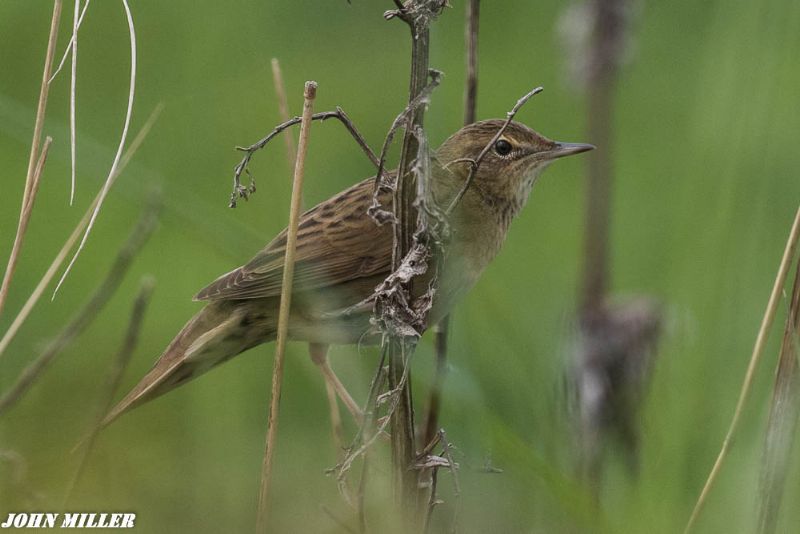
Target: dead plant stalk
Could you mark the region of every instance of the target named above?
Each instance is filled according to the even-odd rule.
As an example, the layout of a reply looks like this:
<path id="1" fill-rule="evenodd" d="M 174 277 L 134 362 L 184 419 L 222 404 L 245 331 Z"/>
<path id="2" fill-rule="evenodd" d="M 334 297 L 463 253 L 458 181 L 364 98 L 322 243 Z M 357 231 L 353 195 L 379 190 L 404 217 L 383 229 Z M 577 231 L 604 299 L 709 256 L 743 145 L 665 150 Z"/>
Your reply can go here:
<path id="1" fill-rule="evenodd" d="M 310 81 L 305 83 L 303 111 L 298 150 L 294 173 L 282 286 L 272 379 L 272 393 L 269 410 L 267 435 L 262 467 L 258 506 L 257 533 L 267 532 L 274 450 L 276 443 L 285 350 L 287 340 L 298 226 L 302 202 L 302 190 L 304 171 L 313 107 L 317 86 L 316 82 Z"/>
<path id="2" fill-rule="evenodd" d="M 34 182 L 37 165 L 39 160 L 41 140 L 49 92 L 49 82 L 55 51 L 59 24 L 62 8 L 62 0 L 55 0 L 54 5 L 38 103 L 35 121 L 28 166 L 22 200 L 18 228 L 11 254 L 8 263 L 0 288 L 0 315 L 3 310 L 24 239 L 27 222 L 25 214 L 32 202 L 31 197 L 34 193 Z"/>

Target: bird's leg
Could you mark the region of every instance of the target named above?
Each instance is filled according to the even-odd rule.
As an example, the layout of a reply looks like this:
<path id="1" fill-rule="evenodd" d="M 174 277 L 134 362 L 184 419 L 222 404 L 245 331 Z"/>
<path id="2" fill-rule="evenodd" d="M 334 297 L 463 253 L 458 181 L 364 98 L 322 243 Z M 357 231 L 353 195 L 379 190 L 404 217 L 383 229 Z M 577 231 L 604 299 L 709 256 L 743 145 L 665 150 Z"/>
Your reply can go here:
<path id="1" fill-rule="evenodd" d="M 331 412 L 332 424 L 336 425 L 336 419 L 341 429 L 341 421 L 335 396 L 337 394 L 357 423 L 361 424 L 363 417 L 363 413 L 332 369 L 327 358 L 328 344 L 313 343 L 309 343 L 309 351 L 311 359 L 319 368 L 325 380 Z"/>

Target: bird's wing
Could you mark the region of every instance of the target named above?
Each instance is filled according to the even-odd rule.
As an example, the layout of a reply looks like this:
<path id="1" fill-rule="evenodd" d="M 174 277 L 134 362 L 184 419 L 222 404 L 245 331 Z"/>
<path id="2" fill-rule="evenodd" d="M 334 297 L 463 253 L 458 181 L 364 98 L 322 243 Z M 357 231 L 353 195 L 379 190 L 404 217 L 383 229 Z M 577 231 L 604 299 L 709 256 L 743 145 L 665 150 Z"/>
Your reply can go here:
<path id="1" fill-rule="evenodd" d="M 392 231 L 390 225 L 378 226 L 366 213 L 372 199 L 373 179 L 368 179 L 336 195 L 302 215 L 299 224 L 294 277 L 294 292 L 340 284 L 352 280 L 389 272 L 392 246 Z M 228 300 L 261 298 L 279 295 L 281 290 L 287 231 L 284 230 L 247 264 L 219 278 L 196 295 L 195 300 Z"/>

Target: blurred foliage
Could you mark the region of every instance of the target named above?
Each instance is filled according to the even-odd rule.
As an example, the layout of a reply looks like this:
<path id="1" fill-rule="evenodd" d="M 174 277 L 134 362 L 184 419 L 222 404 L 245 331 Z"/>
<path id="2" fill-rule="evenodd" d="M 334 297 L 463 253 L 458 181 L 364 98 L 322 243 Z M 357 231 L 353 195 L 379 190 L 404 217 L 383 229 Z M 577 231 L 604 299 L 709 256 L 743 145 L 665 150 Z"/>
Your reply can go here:
<path id="1" fill-rule="evenodd" d="M 724 434 L 800 192 L 798 165 L 800 4 L 794 0 L 646 2 L 634 30 L 635 55 L 620 77 L 617 101 L 612 275 L 615 292 L 652 294 L 665 302 L 670 320 L 643 415 L 642 469 L 637 480 L 629 479 L 622 461 L 611 465 L 598 510 L 573 479 L 571 427 L 561 383 L 571 348 L 569 333 L 577 290 L 583 206 L 583 159 L 560 162 L 545 174 L 496 262 L 453 316 L 451 362 L 441 420 L 457 449 L 463 491 L 460 522 L 466 532 L 567 532 L 607 529 L 614 532 L 674 532 L 683 527 Z M 55 301 L 45 297 L 0 363 L 0 386 L 4 389 L 81 304 L 103 275 L 154 185 L 162 189 L 167 207 L 159 230 L 136 261 L 126 282 L 98 320 L 0 423 L 0 449 L 16 451 L 27 466 L 24 483 L 30 494 L 10 485 L 13 466 L 0 462 L 0 517 L 10 510 L 57 508 L 78 458 L 68 453 L 88 429 L 110 363 L 121 342 L 140 276 L 152 272 L 159 281 L 124 388 L 136 381 L 199 305 L 190 298 L 203 285 L 245 261 L 285 225 L 291 181 L 281 143 L 256 155 L 253 168 L 260 190 L 234 211 L 227 208 L 236 145 L 250 144 L 279 121 L 268 61 L 281 59 L 293 112 L 300 112 L 303 80 L 319 81 L 318 110 L 342 106 L 375 148 L 406 98 L 409 40 L 405 25 L 381 19 L 390 2 L 133 2 L 140 56 L 133 132 L 160 101 L 166 104 L 160 120 L 112 192 L 81 258 Z M 266 417 L 272 347 L 259 347 L 193 383 L 128 415 L 103 433 L 70 507 L 81 510 L 136 511 L 142 532 L 252 530 Z M 127 98 L 128 38 L 120 2 L 92 2 L 80 33 L 78 67 L 78 185 L 75 206 L 69 208 L 68 72 L 62 73 L 52 87 L 45 133 L 55 137 L 37 205 L 0 331 L 4 331 L 98 189 L 113 158 Z M 556 139 L 581 141 L 585 121 L 582 96 L 565 82 L 566 58 L 556 37 L 563 2 L 516 0 L 482 6 L 478 118 L 500 117 L 527 89 L 540 84 L 546 88 L 517 118 Z M 275 531 L 335 532 L 339 528 L 321 508 L 324 503 L 337 517 L 352 518 L 324 470 L 333 464 L 323 383 L 301 345 L 292 345 L 287 363 L 275 484 Z M 0 258 L 8 257 L 16 225 L 52 2 L 0 2 Z M 751 526 L 772 360 L 763 367 L 739 437 L 701 521 L 703 532 L 738 531 Z M 460 126 L 463 84 L 463 2 L 455 2 L 433 26 L 431 64 L 446 74 L 425 120 L 434 145 Z M 370 164 L 336 122 L 315 126 L 307 169 L 306 201 L 310 206 L 371 173 Z M 332 362 L 358 399 L 364 399 L 376 356 L 373 348 L 337 347 Z M 427 337 L 415 356 L 414 371 L 419 407 L 432 369 L 432 347 Z M 799 488 L 790 484 L 782 519 L 783 528 L 800 523 Z M 441 473 L 440 486 L 445 503 L 437 513 L 437 525 L 445 528 L 453 503 L 449 473 Z M 382 485 L 376 477 L 371 509 L 377 531 Z M 70 2 L 62 19 L 59 53 L 69 40 Z M 778 335 L 773 335 L 769 354 L 776 355 Z M 504 472 L 485 473 L 487 461 Z M 787 480 L 800 477 L 797 464 Z"/>

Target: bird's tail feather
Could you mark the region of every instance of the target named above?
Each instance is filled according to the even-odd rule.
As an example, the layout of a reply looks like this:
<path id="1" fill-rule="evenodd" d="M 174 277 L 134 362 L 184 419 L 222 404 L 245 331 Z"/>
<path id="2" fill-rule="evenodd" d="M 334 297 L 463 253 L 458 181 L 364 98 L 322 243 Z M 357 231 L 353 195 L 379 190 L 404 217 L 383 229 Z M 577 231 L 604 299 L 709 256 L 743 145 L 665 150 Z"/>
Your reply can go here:
<path id="1" fill-rule="evenodd" d="M 169 345 L 151 369 L 133 389 L 130 393 L 111 409 L 102 422 L 102 426 L 106 426 L 131 409 L 157 397 L 193 379 L 257 343 L 248 339 L 247 332 L 241 325 L 246 312 L 242 309 L 222 310 L 216 305 L 210 304 L 189 321 Z"/>

